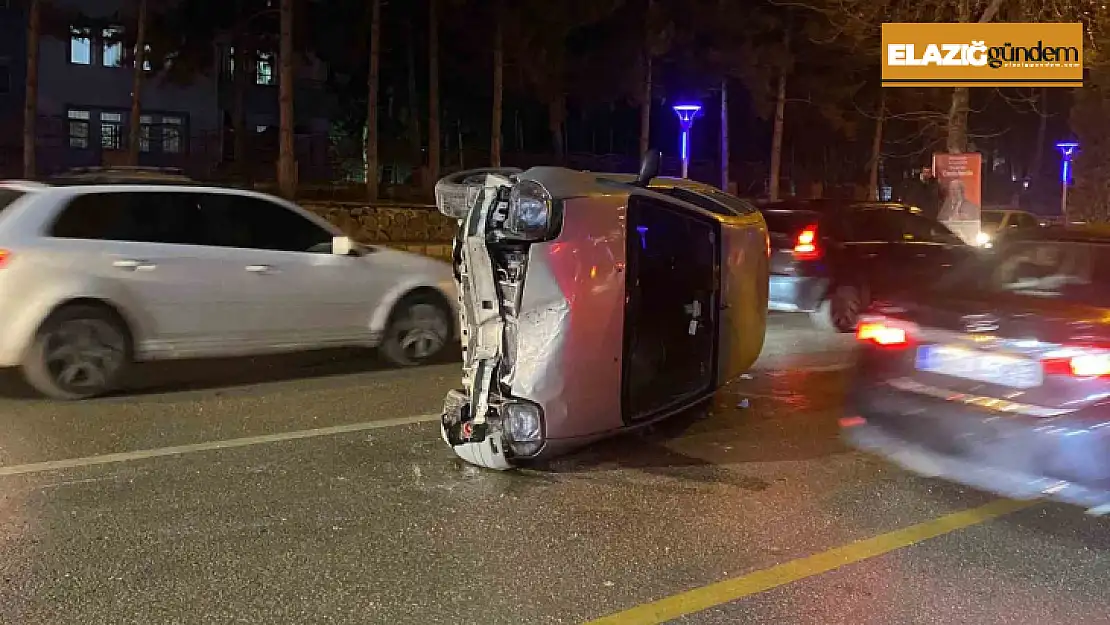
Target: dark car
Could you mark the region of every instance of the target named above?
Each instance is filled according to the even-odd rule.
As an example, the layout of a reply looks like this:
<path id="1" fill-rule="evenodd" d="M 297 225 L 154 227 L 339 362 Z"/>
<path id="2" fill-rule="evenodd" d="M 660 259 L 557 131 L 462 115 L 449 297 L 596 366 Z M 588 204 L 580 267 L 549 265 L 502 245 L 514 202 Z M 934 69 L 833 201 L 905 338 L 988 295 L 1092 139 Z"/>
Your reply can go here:
<path id="1" fill-rule="evenodd" d="M 841 332 L 850 332 L 855 329 L 859 315 L 871 300 L 907 285 L 933 279 L 974 254 L 974 250 L 942 224 L 921 215 L 917 210 L 901 204 L 828 200 L 790 200 L 760 205 L 770 233 L 771 251 L 769 306 L 771 310 L 810 313 L 817 326 Z"/>
<path id="2" fill-rule="evenodd" d="M 919 292 L 877 303 L 861 320 L 857 334 L 862 344 L 857 375 L 849 396 L 849 416 L 841 421 L 845 438 L 855 447 L 878 454 L 921 474 L 941 477 L 1014 498 L 1048 497 L 1083 506 L 1098 514 L 1110 510 L 1110 231 L 1051 227 L 1014 234 L 996 253 L 973 262 Z"/>

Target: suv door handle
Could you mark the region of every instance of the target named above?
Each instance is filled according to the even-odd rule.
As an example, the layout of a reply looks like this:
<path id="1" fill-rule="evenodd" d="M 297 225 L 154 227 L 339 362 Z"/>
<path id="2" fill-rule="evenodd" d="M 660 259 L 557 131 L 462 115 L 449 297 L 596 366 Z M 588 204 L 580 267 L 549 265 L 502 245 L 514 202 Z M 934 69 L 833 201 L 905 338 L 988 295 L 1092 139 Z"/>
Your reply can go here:
<path id="1" fill-rule="evenodd" d="M 113 267 L 131 271 L 150 271 L 156 269 L 156 264 L 150 262 L 145 260 L 135 259 L 121 259 L 113 262 Z"/>
<path id="2" fill-rule="evenodd" d="M 273 269 L 270 265 L 249 265 L 244 268 L 247 272 L 259 274 L 265 274 L 272 273 Z"/>

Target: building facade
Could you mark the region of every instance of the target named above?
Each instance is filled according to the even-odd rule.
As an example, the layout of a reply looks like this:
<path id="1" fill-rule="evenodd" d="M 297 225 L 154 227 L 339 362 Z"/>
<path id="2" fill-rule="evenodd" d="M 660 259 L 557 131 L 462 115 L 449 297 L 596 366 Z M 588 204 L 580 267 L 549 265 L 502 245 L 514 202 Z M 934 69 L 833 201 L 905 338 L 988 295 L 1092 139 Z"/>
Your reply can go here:
<path id="1" fill-rule="evenodd" d="M 45 32 L 40 45 L 37 139 L 38 171 L 43 175 L 75 167 L 122 164 L 126 161 L 134 67 L 125 49 L 127 12 L 132 6 L 124 0 L 55 0 L 52 4 L 77 15 L 85 25 L 72 24 L 67 37 Z M 228 94 L 225 47 L 214 41 L 213 67 L 184 79 L 170 80 L 171 55 L 151 55 L 156 61 L 147 60 L 141 92 L 140 165 L 179 168 L 199 179 L 220 179 L 229 169 L 232 98 Z M 272 55 L 261 53 L 249 55 L 255 61 L 245 105 L 248 127 L 263 137 L 250 137 L 251 172 L 263 178 L 273 176 L 277 142 L 271 163 L 269 151 L 265 149 L 265 129 L 277 124 L 277 69 Z M 26 64 L 26 14 L 17 10 L 24 51 L 7 53 L 21 72 L 8 71 L 20 86 L 16 99 L 23 105 L 22 75 Z M 307 80 L 298 85 L 298 97 L 323 99 L 323 81 Z M 325 114 L 304 121 L 305 134 L 321 131 L 326 138 L 328 122 Z M 5 35 L 0 43 L 0 61 L 10 40 Z M 309 67 L 313 78 L 324 69 Z M 297 157 L 303 167 L 313 161 Z M 297 108 L 309 113 L 314 107 L 301 108 L 299 101 Z M 0 88 L 4 73 L 0 68 Z M 0 108 L 5 104 L 0 93 Z"/>

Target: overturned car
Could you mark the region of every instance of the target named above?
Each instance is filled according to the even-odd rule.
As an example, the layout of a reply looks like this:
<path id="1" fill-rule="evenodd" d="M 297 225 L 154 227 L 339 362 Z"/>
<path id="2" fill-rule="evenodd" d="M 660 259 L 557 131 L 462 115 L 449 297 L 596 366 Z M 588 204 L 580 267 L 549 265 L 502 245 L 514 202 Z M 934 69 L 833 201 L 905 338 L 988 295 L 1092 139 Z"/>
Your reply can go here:
<path id="1" fill-rule="evenodd" d="M 447 394 L 440 431 L 459 457 L 472 464 L 502 470 L 551 456 L 682 411 L 710 397 L 719 386 L 743 373 L 758 357 L 764 341 L 768 291 L 768 235 L 763 218 L 754 206 L 709 186 L 687 180 L 657 179 L 659 153 L 648 153 L 637 176 L 608 175 L 551 167 L 474 170 L 447 176 L 435 187 L 439 211 L 460 221 L 454 248 L 454 269 L 459 288 L 464 367 L 462 388 Z"/>

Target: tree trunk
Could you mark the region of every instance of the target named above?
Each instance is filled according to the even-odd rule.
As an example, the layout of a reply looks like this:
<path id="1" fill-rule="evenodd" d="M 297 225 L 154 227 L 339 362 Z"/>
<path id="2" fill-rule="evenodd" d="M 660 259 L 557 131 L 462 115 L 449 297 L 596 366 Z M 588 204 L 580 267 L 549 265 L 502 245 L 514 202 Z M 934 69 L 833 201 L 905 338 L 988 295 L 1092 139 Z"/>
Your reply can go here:
<path id="1" fill-rule="evenodd" d="M 369 63 L 368 80 L 368 92 L 366 130 L 366 178 L 367 198 L 369 202 L 375 202 L 379 196 L 378 127 L 378 101 L 379 97 L 381 34 L 380 22 L 381 18 L 381 0 L 371 0 L 371 13 Z"/>
<path id="2" fill-rule="evenodd" d="M 238 28 L 234 36 L 233 67 L 232 71 L 233 91 L 232 123 L 233 135 L 233 155 L 235 176 L 241 182 L 247 182 L 251 178 L 247 161 L 247 139 L 245 103 L 248 82 L 249 60 L 246 37 L 243 32 L 244 26 L 244 17 L 241 12 L 242 5 L 240 1 L 240 12 Z"/>
<path id="3" fill-rule="evenodd" d="M 409 21 L 409 40 L 407 44 L 408 87 L 408 132 L 413 161 L 414 172 L 423 165 L 421 122 L 419 112 L 418 94 L 416 70 L 415 35 L 415 28 L 412 21 Z"/>
<path id="4" fill-rule="evenodd" d="M 776 101 L 776 106 L 773 127 L 769 187 L 769 200 L 774 201 L 780 199 L 779 190 L 780 181 L 785 107 L 786 99 L 786 72 L 781 72 L 778 79 Z"/>
<path id="5" fill-rule="evenodd" d="M 491 167 L 501 167 L 502 130 L 503 108 L 503 46 L 504 28 L 503 7 L 499 1 L 495 9 L 496 31 L 494 45 L 493 72 L 493 93 L 491 131 Z"/>
<path id="6" fill-rule="evenodd" d="M 565 107 L 565 101 L 561 96 L 548 103 L 549 123 L 549 129 L 551 136 L 555 162 L 559 164 L 563 164 L 565 160 L 565 146 L 564 123 L 566 114 Z"/>
<path id="7" fill-rule="evenodd" d="M 650 133 L 652 104 L 653 82 L 653 59 L 649 49 L 645 54 L 645 72 L 642 99 L 640 106 L 640 125 L 639 148 L 641 157 L 650 148 Z"/>
<path id="8" fill-rule="evenodd" d="M 876 122 L 871 149 L 870 169 L 869 178 L 869 199 L 877 201 L 879 198 L 879 173 L 881 161 L 882 147 L 885 117 L 886 112 L 885 103 L 885 92 L 880 87 L 880 97 Z"/>
<path id="9" fill-rule="evenodd" d="M 1048 95 L 1047 88 L 1041 88 L 1039 112 L 1040 114 L 1039 124 L 1034 149 L 1034 156 L 1031 170 L 1027 175 L 1038 183 L 1041 179 L 1044 160 L 1044 153 L 1047 131 L 1048 107 Z"/>
<path id="10" fill-rule="evenodd" d="M 729 122 L 728 91 L 728 82 L 725 78 L 721 84 L 721 114 L 720 159 L 721 189 L 727 193 L 729 191 L 730 171 Z"/>
<path id="11" fill-rule="evenodd" d="M 36 175 L 36 166 L 37 162 L 36 151 L 37 135 L 36 133 L 38 90 L 39 47 L 41 32 L 41 0 L 31 0 L 28 31 L 24 113 L 23 126 L 23 175 L 25 179 L 33 179 Z"/>
<path id="12" fill-rule="evenodd" d="M 946 148 L 949 153 L 964 153 L 967 149 L 967 128 L 970 105 L 970 93 L 968 87 L 955 87 L 953 91 L 948 115 L 947 128 Z"/>
<path id="13" fill-rule="evenodd" d="M 279 93 L 280 123 L 278 176 L 278 183 L 281 195 L 289 200 L 296 196 L 297 179 L 297 170 L 294 149 L 294 87 L 293 28 L 293 0 L 280 0 L 280 54 Z"/>
<path id="14" fill-rule="evenodd" d="M 438 0 L 429 0 L 429 21 L 428 25 L 429 35 L 429 112 L 428 134 L 429 138 L 428 153 L 428 178 L 427 183 L 430 190 L 438 180 L 441 161 L 441 148 L 442 142 L 440 126 L 439 61 Z"/>
<path id="15" fill-rule="evenodd" d="M 144 75 L 147 20 L 147 0 L 139 0 L 139 5 L 137 21 L 137 32 L 134 55 L 133 79 L 130 116 L 129 120 L 128 155 L 128 163 L 133 166 L 139 165 L 140 141 L 141 99 Z"/>

